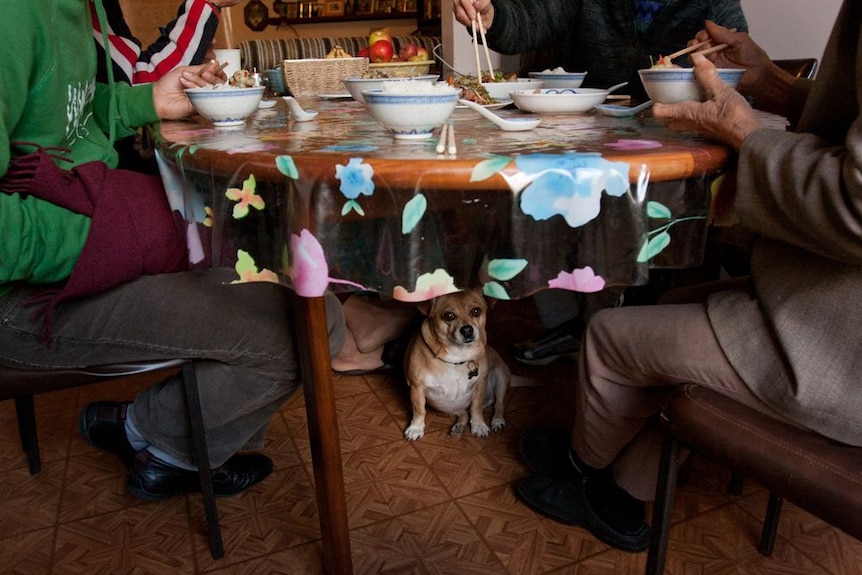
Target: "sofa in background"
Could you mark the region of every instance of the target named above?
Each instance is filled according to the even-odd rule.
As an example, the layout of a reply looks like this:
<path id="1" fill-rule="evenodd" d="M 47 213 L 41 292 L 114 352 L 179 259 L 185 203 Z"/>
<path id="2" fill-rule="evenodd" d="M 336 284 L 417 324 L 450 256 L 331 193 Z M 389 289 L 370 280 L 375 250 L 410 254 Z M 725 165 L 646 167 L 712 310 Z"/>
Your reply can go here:
<path id="1" fill-rule="evenodd" d="M 356 55 L 360 49 L 367 47 L 368 40 L 367 36 L 331 37 L 292 38 L 257 40 L 246 40 L 238 44 L 241 54 L 241 61 L 243 68 L 248 70 L 257 69 L 260 73 L 280 67 L 283 60 L 288 59 L 322 58 L 336 45 L 340 46 L 352 55 Z M 441 43 L 441 38 L 437 36 L 414 36 L 393 37 L 393 43 L 397 53 L 402 43 L 408 42 L 424 47 L 432 60 L 434 47 Z M 439 69 L 431 73 L 439 73 Z"/>

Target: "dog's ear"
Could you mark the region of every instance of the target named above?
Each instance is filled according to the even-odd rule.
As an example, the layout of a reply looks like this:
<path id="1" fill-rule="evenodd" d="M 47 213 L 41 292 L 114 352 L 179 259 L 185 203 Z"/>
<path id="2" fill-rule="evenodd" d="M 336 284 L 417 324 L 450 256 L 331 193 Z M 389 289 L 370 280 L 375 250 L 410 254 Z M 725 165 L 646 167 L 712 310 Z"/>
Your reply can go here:
<path id="1" fill-rule="evenodd" d="M 432 308 L 433 300 L 425 300 L 427 301 L 422 301 L 417 304 L 417 309 L 425 316 L 429 316 Z"/>
<path id="2" fill-rule="evenodd" d="M 479 286 L 472 289 L 472 291 L 479 297 L 482 297 L 485 301 L 488 309 L 492 309 L 498 300 L 496 298 L 492 298 L 485 295 L 483 286 Z"/>

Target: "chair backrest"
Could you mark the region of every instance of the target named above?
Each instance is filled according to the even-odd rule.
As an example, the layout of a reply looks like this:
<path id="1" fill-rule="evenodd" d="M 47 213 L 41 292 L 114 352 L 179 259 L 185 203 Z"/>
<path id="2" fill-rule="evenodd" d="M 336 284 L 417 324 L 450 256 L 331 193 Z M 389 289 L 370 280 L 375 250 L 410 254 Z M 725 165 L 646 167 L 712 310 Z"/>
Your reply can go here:
<path id="1" fill-rule="evenodd" d="M 183 359 L 171 359 L 143 362 L 114 364 L 82 368 L 44 369 L 21 368 L 0 365 L 0 400 L 10 399 L 15 397 L 31 395 L 94 383 L 101 380 L 115 379 L 150 372 L 178 368 L 189 360 Z"/>
<path id="2" fill-rule="evenodd" d="M 704 387 L 689 385 L 680 390 L 665 407 L 661 415 L 663 427 L 679 441 L 722 465 L 744 474 L 771 491 L 857 538 L 862 539 L 862 448 L 837 443 L 818 434 L 781 422 Z"/>
<path id="3" fill-rule="evenodd" d="M 816 58 L 803 58 L 799 59 L 782 59 L 774 60 L 774 63 L 786 71 L 798 78 L 813 79 L 816 73 L 818 61 Z"/>

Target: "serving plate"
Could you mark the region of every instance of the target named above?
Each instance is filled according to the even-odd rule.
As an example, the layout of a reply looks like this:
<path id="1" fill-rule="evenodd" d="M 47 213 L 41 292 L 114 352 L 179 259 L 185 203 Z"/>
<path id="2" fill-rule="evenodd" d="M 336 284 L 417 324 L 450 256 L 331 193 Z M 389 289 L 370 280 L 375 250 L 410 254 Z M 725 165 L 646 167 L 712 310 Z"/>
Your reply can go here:
<path id="1" fill-rule="evenodd" d="M 524 90 L 512 92 L 511 97 L 518 108 L 529 112 L 549 114 L 560 113 L 584 113 L 592 111 L 595 106 L 604 102 L 609 93 L 608 89 L 581 88 L 575 89 L 566 89 L 544 88 L 537 90 Z"/>
<path id="2" fill-rule="evenodd" d="M 481 84 L 486 90 L 493 100 L 509 100 L 511 92 L 517 90 L 537 89 L 544 87 L 544 81 L 536 79 L 526 78 L 519 78 L 515 81 L 505 82 L 484 82 Z"/>

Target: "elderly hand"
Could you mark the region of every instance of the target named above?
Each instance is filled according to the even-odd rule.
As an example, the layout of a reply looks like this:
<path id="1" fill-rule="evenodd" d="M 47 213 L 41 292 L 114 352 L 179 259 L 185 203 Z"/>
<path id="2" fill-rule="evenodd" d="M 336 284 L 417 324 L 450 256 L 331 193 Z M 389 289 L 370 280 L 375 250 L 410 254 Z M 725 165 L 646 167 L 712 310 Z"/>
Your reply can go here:
<path id="1" fill-rule="evenodd" d="M 748 103 L 737 91 L 727 85 L 719 77 L 715 67 L 705 56 L 693 55 L 695 77 L 707 94 L 707 102 L 686 102 L 678 104 L 653 104 L 653 117 L 667 119 L 666 125 L 670 129 L 677 131 L 688 131 L 726 143 L 738 150 L 746 136 L 754 130 L 763 126 Z"/>
<path id="2" fill-rule="evenodd" d="M 453 5 L 453 12 L 458 22 L 466 26 L 470 26 L 471 21 L 479 15 L 486 30 L 490 29 L 494 18 L 494 7 L 490 0 L 454 0 Z"/>
<path id="3" fill-rule="evenodd" d="M 194 109 L 184 90 L 188 88 L 202 87 L 228 81 L 223 71 L 218 71 L 218 62 L 212 61 L 201 65 L 176 67 L 153 84 L 153 97 L 156 111 L 161 119 L 179 119 L 191 115 Z"/>
<path id="4" fill-rule="evenodd" d="M 738 89 L 744 94 L 750 94 L 755 91 L 765 73 L 773 66 L 772 62 L 767 53 L 754 42 L 747 33 L 735 32 L 709 21 L 705 22 L 705 30 L 698 32 L 695 38 L 697 42 L 710 40 L 713 45 L 727 43 L 729 47 L 722 51 L 707 56 L 717 68 L 745 68 L 746 72 L 741 79 Z"/>

